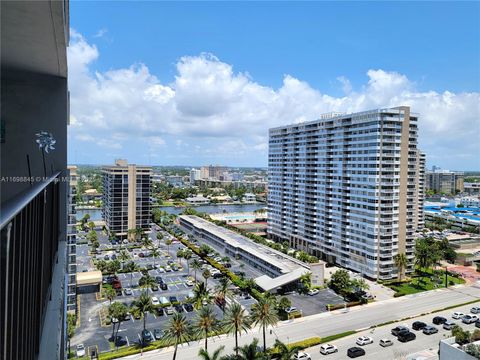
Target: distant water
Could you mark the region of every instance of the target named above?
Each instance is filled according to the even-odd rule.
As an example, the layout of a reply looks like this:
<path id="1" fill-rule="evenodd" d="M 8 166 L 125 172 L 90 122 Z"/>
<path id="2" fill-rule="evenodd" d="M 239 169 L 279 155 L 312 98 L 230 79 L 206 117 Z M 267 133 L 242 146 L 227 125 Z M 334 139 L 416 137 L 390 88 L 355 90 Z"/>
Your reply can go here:
<path id="1" fill-rule="evenodd" d="M 221 213 L 252 212 L 259 209 L 266 207 L 268 205 L 260 203 L 261 204 L 240 204 L 218 205 L 210 205 L 198 206 L 192 207 L 197 211 L 211 214 L 214 213 Z M 76 216 L 77 220 L 81 220 L 85 214 L 89 214 L 92 221 L 102 220 L 101 209 L 86 209 L 84 210 L 77 210 L 77 214 Z M 180 207 L 164 206 L 158 208 L 169 213 L 178 215 L 186 208 Z"/>
<path id="2" fill-rule="evenodd" d="M 217 205 L 205 205 L 192 207 L 197 211 L 211 214 L 214 213 L 224 213 L 247 212 L 252 212 L 259 209 L 266 207 L 268 205 L 261 203 L 257 204 L 239 204 Z M 178 215 L 185 209 L 181 207 L 163 206 L 158 208 L 169 213 Z"/>

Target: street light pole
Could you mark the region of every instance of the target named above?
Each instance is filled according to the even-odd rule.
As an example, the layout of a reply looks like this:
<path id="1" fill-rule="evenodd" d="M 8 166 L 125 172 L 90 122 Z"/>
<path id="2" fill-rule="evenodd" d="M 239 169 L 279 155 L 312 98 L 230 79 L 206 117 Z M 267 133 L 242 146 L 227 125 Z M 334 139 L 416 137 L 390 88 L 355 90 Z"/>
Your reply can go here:
<path id="1" fill-rule="evenodd" d="M 445 270 L 445 287 L 448 288 L 448 268 L 446 265 Z"/>

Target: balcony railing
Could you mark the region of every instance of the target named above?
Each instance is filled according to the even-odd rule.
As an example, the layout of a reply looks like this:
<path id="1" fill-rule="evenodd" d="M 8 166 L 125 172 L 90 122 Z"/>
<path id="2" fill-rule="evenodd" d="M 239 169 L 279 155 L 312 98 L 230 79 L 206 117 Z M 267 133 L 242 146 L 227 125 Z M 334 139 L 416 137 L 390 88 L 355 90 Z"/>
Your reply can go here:
<path id="1" fill-rule="evenodd" d="M 59 171 L 45 181 L 38 183 L 1 206 L 1 214 L 0 283 L 0 323 L 2 328 L 1 351 L 0 358 L 32 359 L 37 357 L 39 350 L 40 334 L 42 327 L 51 289 L 52 276 L 58 250 L 60 230 L 59 219 L 60 209 L 65 210 L 60 205 L 60 186 L 58 181 Z"/>

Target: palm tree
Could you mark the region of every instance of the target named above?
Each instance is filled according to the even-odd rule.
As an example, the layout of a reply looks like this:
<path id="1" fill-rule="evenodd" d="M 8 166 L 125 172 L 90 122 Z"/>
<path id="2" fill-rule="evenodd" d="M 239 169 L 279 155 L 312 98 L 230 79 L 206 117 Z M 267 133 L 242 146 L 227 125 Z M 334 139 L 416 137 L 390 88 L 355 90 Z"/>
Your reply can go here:
<path id="1" fill-rule="evenodd" d="M 394 256 L 395 267 L 396 266 L 398 270 L 398 278 L 400 282 L 403 279 L 405 268 L 407 264 L 407 258 L 405 253 L 399 253 Z"/>
<path id="2" fill-rule="evenodd" d="M 145 275 L 143 275 L 139 280 L 139 285 L 145 289 L 150 287 L 156 284 L 156 281 L 151 275 L 147 274 Z"/>
<path id="3" fill-rule="evenodd" d="M 231 285 L 231 281 L 230 279 L 226 277 L 222 277 L 219 282 L 215 290 L 216 290 L 216 296 L 219 301 L 221 305 L 222 310 L 225 311 L 225 309 L 226 299 L 232 297 L 232 291 L 230 287 Z"/>
<path id="4" fill-rule="evenodd" d="M 167 246 L 167 251 L 169 257 L 170 255 L 169 248 L 172 243 L 172 240 L 171 239 L 167 239 L 166 238 L 165 243 Z"/>
<path id="5" fill-rule="evenodd" d="M 430 263 L 431 255 L 430 253 L 431 249 L 428 243 L 425 239 L 417 239 L 415 249 L 415 263 L 418 268 L 425 270 L 429 267 Z"/>
<path id="6" fill-rule="evenodd" d="M 258 351 L 258 340 L 256 337 L 251 343 L 235 349 L 241 353 L 239 354 L 237 352 L 237 359 L 240 360 L 264 360 L 265 358 L 263 354 Z"/>
<path id="7" fill-rule="evenodd" d="M 114 302 L 114 303 L 110 305 L 108 310 L 110 318 L 112 319 L 114 318 L 118 320 L 117 325 L 117 329 L 115 333 L 115 323 L 112 321 L 113 326 L 112 337 L 115 345 L 117 343 L 116 338 L 117 340 L 118 333 L 120 326 L 121 322 L 123 321 L 126 316 L 128 311 L 126 305 L 120 302 Z"/>
<path id="8" fill-rule="evenodd" d="M 274 346 L 274 347 L 280 356 L 279 359 L 282 360 L 295 360 L 294 356 L 301 350 L 302 350 L 302 347 L 296 346 L 290 346 L 284 343 L 277 339 L 276 340 Z"/>
<path id="9" fill-rule="evenodd" d="M 158 248 L 156 247 L 152 247 L 151 250 L 151 254 L 153 258 L 154 262 L 153 265 L 155 269 L 156 266 L 156 258 L 160 256 L 161 254 Z"/>
<path id="10" fill-rule="evenodd" d="M 143 330 L 147 329 L 146 328 L 146 318 L 147 312 L 150 312 L 154 310 L 154 307 L 151 301 L 151 297 L 148 294 L 146 290 L 144 290 L 139 297 L 135 302 L 135 307 L 142 313 L 143 319 Z M 143 338 L 142 340 L 142 347 L 143 345 Z"/>
<path id="11" fill-rule="evenodd" d="M 143 237 L 141 238 L 140 239 L 140 243 L 146 248 L 148 248 L 152 246 L 153 244 L 151 240 L 147 237 Z"/>
<path id="12" fill-rule="evenodd" d="M 214 351 L 212 355 L 211 355 L 204 349 L 200 349 L 198 356 L 203 360 L 221 360 L 220 355 L 224 348 L 224 346 L 221 346 Z"/>
<path id="13" fill-rule="evenodd" d="M 205 286 L 207 286 L 208 281 L 208 277 L 209 279 L 212 275 L 211 272 L 207 269 L 205 269 L 202 274 L 202 275 L 205 279 Z"/>
<path id="14" fill-rule="evenodd" d="M 192 257 L 193 253 L 192 250 L 188 249 L 188 248 L 183 251 L 183 258 L 186 260 L 187 264 L 187 271 L 189 274 L 189 265 L 190 267 L 188 260 Z"/>
<path id="15" fill-rule="evenodd" d="M 195 308 L 199 309 L 203 304 L 204 302 L 209 303 L 211 302 L 211 298 L 205 283 L 201 282 L 196 284 L 194 289 L 193 290 L 194 295 L 193 302 L 195 304 Z"/>
<path id="16" fill-rule="evenodd" d="M 209 332 L 214 332 L 219 329 L 219 323 L 211 307 L 207 306 L 203 306 L 198 312 L 195 324 L 197 334 L 204 337 L 205 341 L 204 348 L 206 352 L 208 349 L 208 336 Z"/>
<path id="17" fill-rule="evenodd" d="M 252 310 L 251 315 L 254 325 L 260 325 L 262 329 L 263 333 L 263 342 L 264 352 L 266 352 L 266 328 L 269 326 L 275 326 L 278 322 L 278 316 L 273 304 L 270 299 L 261 298 L 258 302 L 252 305 Z"/>
<path id="18" fill-rule="evenodd" d="M 191 268 L 194 270 L 194 277 L 196 282 L 197 280 L 197 275 L 196 277 L 197 271 L 198 270 L 200 270 L 202 265 L 197 259 L 194 259 L 191 264 Z"/>
<path id="19" fill-rule="evenodd" d="M 310 290 L 311 286 L 311 282 L 312 274 L 311 272 L 306 272 L 300 276 L 299 280 L 302 284 L 307 290 Z"/>
<path id="20" fill-rule="evenodd" d="M 184 254 L 184 250 L 180 250 L 182 249 L 178 250 L 176 254 L 178 260 L 179 258 L 180 260 L 179 259 L 180 263 L 181 265 L 181 258 L 182 258 Z"/>
<path id="21" fill-rule="evenodd" d="M 110 304 L 112 304 L 113 297 L 114 299 L 116 295 L 116 290 L 111 287 L 107 287 L 105 288 L 104 289 L 104 294 L 106 298 L 110 301 Z"/>
<path id="22" fill-rule="evenodd" d="M 122 265 L 122 271 L 124 268 L 124 264 L 130 257 L 129 252 L 124 249 L 122 249 L 119 254 L 117 258 L 120 261 Z"/>
<path id="23" fill-rule="evenodd" d="M 238 303 L 234 302 L 228 307 L 224 317 L 223 324 L 224 328 L 227 333 L 234 333 L 235 337 L 235 348 L 236 354 L 238 357 L 238 334 L 243 331 L 247 332 L 250 327 L 250 320 L 246 313 L 244 308 Z"/>
<path id="24" fill-rule="evenodd" d="M 190 338 L 191 330 L 190 325 L 185 316 L 179 313 L 175 313 L 171 319 L 165 331 L 164 338 L 168 341 L 173 341 L 175 348 L 173 356 L 173 360 L 175 360 L 179 343 L 188 342 Z"/>

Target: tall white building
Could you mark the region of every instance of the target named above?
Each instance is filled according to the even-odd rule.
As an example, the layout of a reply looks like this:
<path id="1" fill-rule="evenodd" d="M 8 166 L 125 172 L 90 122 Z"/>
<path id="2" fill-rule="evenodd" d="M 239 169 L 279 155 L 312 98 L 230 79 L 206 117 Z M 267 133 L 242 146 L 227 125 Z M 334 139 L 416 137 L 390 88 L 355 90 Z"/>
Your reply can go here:
<path id="1" fill-rule="evenodd" d="M 359 272 L 371 278 L 388 279 L 396 277 L 399 271 L 394 264 L 394 255 L 404 252 L 409 260 L 405 272 L 413 271 L 414 243 L 414 231 L 423 226 L 424 155 L 417 150 L 417 115 L 410 112 L 410 108 L 403 106 L 397 108 L 381 109 L 352 114 L 325 114 L 318 120 L 269 129 L 269 190 L 268 199 L 269 221 L 268 233 L 276 241 L 289 241 L 292 246 L 329 261 Z"/>
<path id="2" fill-rule="evenodd" d="M 194 185 L 196 180 L 200 180 L 201 178 L 201 170 L 193 168 L 190 171 L 190 184 L 193 185 Z"/>

